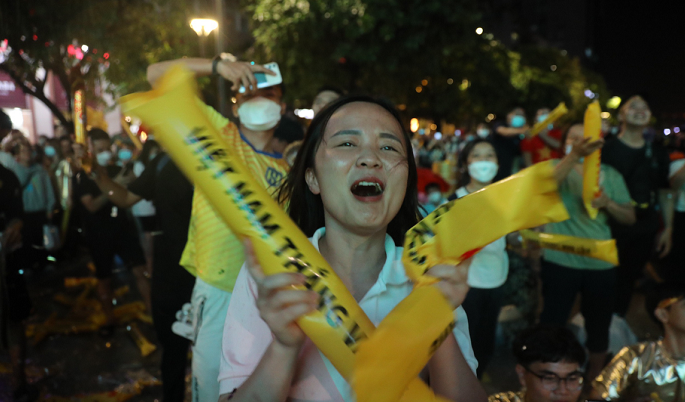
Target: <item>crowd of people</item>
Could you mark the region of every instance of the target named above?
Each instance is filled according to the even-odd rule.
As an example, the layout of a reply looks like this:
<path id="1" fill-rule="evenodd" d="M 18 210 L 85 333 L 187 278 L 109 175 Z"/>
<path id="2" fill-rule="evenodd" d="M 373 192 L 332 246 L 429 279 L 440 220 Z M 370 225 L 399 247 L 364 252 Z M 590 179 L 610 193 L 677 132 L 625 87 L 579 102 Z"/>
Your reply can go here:
<path id="1" fill-rule="evenodd" d="M 413 289 L 401 263 L 404 232 L 444 203 L 462 199 L 531 165 L 551 160 L 560 197 L 571 218 L 535 229 L 546 233 L 617 242 L 620 265 L 557 250 L 527 250 L 518 232 L 503 236 L 460 265 L 437 265 L 426 273 L 439 279 L 436 286 L 451 304 L 456 324 L 420 375 L 438 395 L 453 401 L 514 401 L 537 402 L 590 400 L 685 401 L 685 275 L 682 270 L 685 232 L 685 158 L 657 141 L 644 139 L 652 117 L 648 103 L 638 95 L 626 100 L 619 110 L 617 131 L 603 125 L 603 138 L 593 141 L 584 137 L 583 122 L 552 124 L 533 136 L 525 109 L 515 106 L 502 122 L 478 124 L 458 135 L 411 134 L 391 103 L 364 95 L 348 94 L 331 86 L 320 89 L 313 101 L 315 116 L 306 129 L 286 110 L 283 84 L 258 89 L 254 73 L 272 74 L 260 65 L 222 60 L 186 58 L 150 65 L 147 74 L 151 86 L 173 65 L 182 64 L 198 76 L 219 75 L 232 83 L 235 96 L 232 121 L 204 103 L 201 108 L 232 154 L 244 163 L 256 181 L 276 199 L 337 274 L 375 326 Z M 26 392 L 22 322 L 31 314 L 31 304 L 21 272 L 46 265 L 45 227 L 67 223 L 80 229 L 61 233 L 88 248 L 98 280 L 97 293 L 107 319 L 98 332 L 110 337 L 115 325 L 111 279 L 115 256 L 131 269 L 144 302 L 151 313 L 162 354 L 161 367 L 164 401 L 183 401 L 190 346 L 193 401 L 354 401 L 348 382 L 296 324 L 298 318 L 318 308 L 320 294 L 295 288 L 306 283 L 305 276 L 293 273 L 265 276 L 250 241 L 241 241 L 219 217 L 203 193 L 190 182 L 154 139 L 148 139 L 140 150 L 126 140 L 115 141 L 102 129 L 90 129 L 87 144 L 75 143 L 69 134 L 31 144 L 0 112 L 0 224 L 4 262 L 2 319 L 9 324 L 1 339 L 11 346 L 17 399 Z M 521 388 L 488 397 L 480 382 L 491 360 L 512 261 L 523 261 L 541 286 L 531 295 L 543 305 L 511 344 Z M 663 330 L 663 338 L 625 346 L 617 353 L 609 350 L 610 327 L 625 320 L 635 288 L 648 266 L 656 268 L 644 306 Z M 600 192 L 591 203 L 600 213 L 593 219 L 583 200 L 583 159 L 601 149 Z M 584 340 L 566 327 L 575 312 L 584 316 Z M 551 109 L 542 107 L 534 113 L 533 122 L 544 122 Z M 455 170 L 445 173 L 434 165 L 446 160 L 455 161 Z"/>

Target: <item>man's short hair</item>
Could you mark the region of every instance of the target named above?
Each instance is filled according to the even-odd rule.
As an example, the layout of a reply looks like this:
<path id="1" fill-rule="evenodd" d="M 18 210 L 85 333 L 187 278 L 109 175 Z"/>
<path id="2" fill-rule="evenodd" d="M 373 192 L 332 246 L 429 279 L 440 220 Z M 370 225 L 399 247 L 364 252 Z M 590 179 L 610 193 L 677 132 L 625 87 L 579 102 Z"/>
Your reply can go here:
<path id="1" fill-rule="evenodd" d="M 435 182 L 429 182 L 429 183 L 425 185 L 424 192 L 427 193 L 431 190 L 436 190 L 441 191 L 441 187 L 440 187 L 439 183 Z"/>
<path id="2" fill-rule="evenodd" d="M 547 325 L 540 325 L 526 329 L 513 341 L 513 352 L 519 364 L 525 367 L 529 367 L 533 362 L 552 363 L 561 362 L 576 363 L 580 366 L 584 365 L 586 358 L 585 350 L 570 330 L 564 327 Z"/>
<path id="3" fill-rule="evenodd" d="M 304 131 L 301 125 L 297 122 L 283 115 L 274 133 L 274 137 L 285 142 L 289 144 L 293 142 L 302 140 L 304 137 Z"/>
<path id="4" fill-rule="evenodd" d="M 88 132 L 88 136 L 91 140 L 92 141 L 102 140 L 106 140 L 111 142 L 111 138 L 107 132 L 101 129 L 97 128 L 93 128 Z"/>
<path id="5" fill-rule="evenodd" d="M 0 110 L 0 130 L 11 130 L 13 127 L 11 119 L 4 111 Z"/>
<path id="6" fill-rule="evenodd" d="M 663 329 L 663 323 L 655 316 L 655 311 L 661 302 L 672 298 L 680 298 L 685 297 L 685 289 L 681 286 L 675 286 L 664 283 L 656 285 L 650 292 L 648 292 L 645 298 L 645 307 L 650 317 Z"/>

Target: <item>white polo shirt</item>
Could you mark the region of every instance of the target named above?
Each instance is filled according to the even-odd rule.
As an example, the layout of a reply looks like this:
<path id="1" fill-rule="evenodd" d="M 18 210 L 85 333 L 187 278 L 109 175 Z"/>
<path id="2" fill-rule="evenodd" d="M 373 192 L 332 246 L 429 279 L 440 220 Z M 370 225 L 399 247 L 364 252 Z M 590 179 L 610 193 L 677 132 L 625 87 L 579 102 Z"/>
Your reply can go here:
<path id="1" fill-rule="evenodd" d="M 468 281 L 469 286 L 480 289 L 493 289 L 502 286 L 506 281 L 508 274 L 509 263 L 508 256 L 506 252 L 506 237 L 502 237 L 484 247 L 479 253 L 474 256 L 469 270 Z M 469 194 L 465 187 L 458 188 L 455 194 L 457 198 L 461 198 Z"/>
<path id="2" fill-rule="evenodd" d="M 270 330 L 265 322 L 261 319 L 256 305 L 257 287 L 244 265 L 237 279 L 225 322 L 222 349 L 221 366 L 219 378 L 221 394 L 228 393 L 242 385 L 255 369 L 273 338 Z M 350 387 L 325 356 L 318 351 L 311 341 L 307 340 L 300 354 L 288 401 L 306 402 L 325 401 L 346 402 L 355 400 Z M 411 293 L 413 285 L 405 273 L 401 260 L 403 248 L 396 247 L 390 235 L 386 235 L 385 247 L 386 253 L 386 261 L 376 282 L 359 303 L 360 306 L 376 327 L 397 304 Z M 468 364 L 475 374 L 477 363 L 472 348 L 469 333 L 467 315 L 461 306 L 454 311 L 456 323 L 453 333 Z M 325 233 L 325 228 L 320 228 L 309 241 L 319 250 L 319 240 Z"/>

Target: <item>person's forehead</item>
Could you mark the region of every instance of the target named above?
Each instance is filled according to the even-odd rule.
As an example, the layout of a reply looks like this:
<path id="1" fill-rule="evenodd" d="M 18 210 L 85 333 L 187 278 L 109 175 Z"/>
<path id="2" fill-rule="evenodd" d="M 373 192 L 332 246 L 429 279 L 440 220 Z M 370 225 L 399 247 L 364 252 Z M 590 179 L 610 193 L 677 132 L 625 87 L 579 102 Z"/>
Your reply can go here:
<path id="1" fill-rule="evenodd" d="M 402 129 L 399 122 L 385 109 L 379 105 L 363 102 L 352 102 L 341 107 L 335 111 L 329 120 L 324 136 L 330 137 L 339 131 L 348 129 L 353 130 L 358 130 L 366 128 L 381 129 L 382 131 L 394 134 L 402 139 Z"/>
<path id="2" fill-rule="evenodd" d="M 236 99 L 241 100 L 250 99 L 254 97 L 282 97 L 282 92 L 280 86 L 273 86 L 271 87 L 261 88 L 253 93 L 240 93 L 236 94 Z"/>
<path id="3" fill-rule="evenodd" d="M 338 98 L 339 96 L 337 93 L 329 90 L 325 90 L 320 92 L 316 95 L 315 99 L 330 98 Z"/>
<path id="4" fill-rule="evenodd" d="M 474 146 L 473 151 L 474 152 L 490 152 L 490 151 L 494 152 L 494 147 L 488 142 L 480 142 Z"/>
<path id="5" fill-rule="evenodd" d="M 580 367 L 578 363 L 566 362 L 567 361 L 555 362 L 539 362 L 539 361 L 531 364 L 529 368 L 533 371 L 539 374 L 551 373 L 563 378 L 573 373 L 580 371 Z"/>

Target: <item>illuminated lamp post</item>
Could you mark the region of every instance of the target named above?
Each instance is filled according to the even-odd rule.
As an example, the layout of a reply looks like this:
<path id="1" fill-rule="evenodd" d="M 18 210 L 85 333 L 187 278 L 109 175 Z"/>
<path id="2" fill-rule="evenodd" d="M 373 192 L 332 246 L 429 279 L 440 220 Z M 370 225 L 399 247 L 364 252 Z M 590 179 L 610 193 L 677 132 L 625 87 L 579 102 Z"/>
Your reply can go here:
<path id="1" fill-rule="evenodd" d="M 205 51 L 204 47 L 205 43 L 205 39 L 213 30 L 217 29 L 219 25 L 217 21 L 213 19 L 194 18 L 190 22 L 190 26 L 197 34 L 199 38 L 200 50 L 200 56 L 205 58 Z"/>

